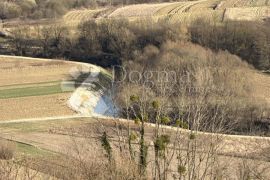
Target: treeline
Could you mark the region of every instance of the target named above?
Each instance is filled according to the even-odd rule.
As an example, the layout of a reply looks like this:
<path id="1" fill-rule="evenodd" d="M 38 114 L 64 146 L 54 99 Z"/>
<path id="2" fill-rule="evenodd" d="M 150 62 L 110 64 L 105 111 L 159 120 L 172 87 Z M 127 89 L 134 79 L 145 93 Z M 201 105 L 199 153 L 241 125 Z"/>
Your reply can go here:
<path id="1" fill-rule="evenodd" d="M 80 25 L 78 31 L 74 37 L 70 35 L 70 30 L 62 26 L 53 26 L 37 27 L 33 30 L 28 27 L 15 29 L 13 33 L 13 38 L 10 43 L 14 54 L 19 55 L 24 55 L 37 57 L 56 58 L 78 59 L 95 63 L 102 66 L 108 66 L 120 63 L 124 60 L 136 58 L 136 52 L 138 52 L 148 45 L 153 45 L 159 47 L 164 42 L 170 40 L 175 41 L 184 39 L 201 45 L 210 48 L 215 51 L 225 50 L 240 57 L 256 68 L 262 70 L 270 69 L 270 37 L 269 22 L 227 22 L 221 25 L 212 24 L 205 21 L 196 21 L 189 26 L 187 31 L 179 24 L 173 24 L 163 20 L 156 23 L 150 20 L 143 20 L 133 23 L 129 23 L 126 19 L 114 20 L 104 20 L 97 22 L 91 20 Z M 35 35 L 29 34 L 33 31 Z"/>
<path id="2" fill-rule="evenodd" d="M 270 23 L 269 21 L 261 22 L 227 22 L 221 25 L 213 24 L 209 22 L 202 20 L 198 20 L 191 25 L 189 29 L 191 40 L 193 42 L 212 49 L 216 51 L 221 50 L 226 50 L 233 54 L 235 54 L 239 56 L 258 69 L 265 70 L 270 69 L 270 28 L 269 30 Z"/>
<path id="3" fill-rule="evenodd" d="M 130 23 L 126 20 L 122 19 L 120 20 L 104 20 L 100 22 L 90 21 L 84 23 L 79 27 L 78 32 L 75 36 L 70 33 L 70 30 L 65 27 L 61 26 L 37 27 L 33 30 L 28 27 L 14 29 L 13 33 L 13 38 L 9 41 L 11 51 L 16 55 L 49 58 L 62 58 L 82 61 L 99 65 L 105 67 L 122 64 L 122 61 L 134 59 L 141 50 L 148 45 L 153 45 L 159 47 L 167 40 L 173 40 L 173 41 L 186 38 L 181 31 L 180 25 L 174 24 L 170 24 L 164 21 L 155 23 L 150 20 L 137 22 L 136 24 Z"/>

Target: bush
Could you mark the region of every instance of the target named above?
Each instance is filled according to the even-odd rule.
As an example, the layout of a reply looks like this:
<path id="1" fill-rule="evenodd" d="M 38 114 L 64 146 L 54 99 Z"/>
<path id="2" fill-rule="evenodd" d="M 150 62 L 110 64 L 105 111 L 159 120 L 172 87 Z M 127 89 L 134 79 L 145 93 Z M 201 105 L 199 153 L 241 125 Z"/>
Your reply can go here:
<path id="1" fill-rule="evenodd" d="M 16 4 L 11 2 L 0 2 L 0 10 L 1 8 L 0 15 L 0 19 L 8 19 L 15 18 L 19 17 L 22 11 L 19 5 Z"/>
<path id="2" fill-rule="evenodd" d="M 13 143 L 6 141 L 0 140 L 0 159 L 8 160 L 13 158 L 15 150 L 15 145 Z"/>

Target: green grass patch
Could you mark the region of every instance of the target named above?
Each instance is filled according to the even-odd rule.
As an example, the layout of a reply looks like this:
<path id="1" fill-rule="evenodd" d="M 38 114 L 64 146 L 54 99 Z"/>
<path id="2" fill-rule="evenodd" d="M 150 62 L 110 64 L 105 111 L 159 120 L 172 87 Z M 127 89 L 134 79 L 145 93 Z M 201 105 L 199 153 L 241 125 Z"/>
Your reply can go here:
<path id="1" fill-rule="evenodd" d="M 30 87 L 41 86 L 41 85 L 45 86 L 46 84 L 46 86 L 54 84 L 59 84 L 62 82 L 60 81 L 47 81 L 49 82 L 44 82 L 32 83 L 16 84 L 8 85 L 0 86 L 0 90 L 3 89 L 11 89 L 20 88 L 24 88 L 25 86 Z"/>
<path id="2" fill-rule="evenodd" d="M 75 119 L 71 118 L 71 119 L 52 120 L 44 121 L 27 122 L 9 123 L 0 124 L 0 130 L 3 129 L 8 129 L 24 133 L 37 132 L 45 132 L 49 130 L 51 128 L 56 127 L 54 128 L 61 127 L 74 127 L 77 125 L 83 124 L 86 123 L 93 123 L 95 122 L 91 120 L 93 119 L 85 118 Z"/>
<path id="3" fill-rule="evenodd" d="M 28 87 L 22 88 L 8 89 L 0 90 L 0 99 L 4 99 L 21 97 L 34 96 L 47 95 L 52 94 L 63 93 L 62 89 L 60 84 L 55 84 L 57 85 L 46 86 L 42 86 Z"/>
<path id="4" fill-rule="evenodd" d="M 16 147 L 17 153 L 24 154 L 24 155 L 37 156 L 45 156 L 52 155 L 56 154 L 54 152 L 43 149 L 38 148 L 31 145 L 26 144 L 24 143 L 16 142 Z"/>
<path id="5" fill-rule="evenodd" d="M 6 129 L 11 129 L 15 131 L 26 132 L 26 133 L 31 132 L 41 132 L 47 129 L 45 128 L 47 127 L 42 126 L 42 124 L 33 123 L 31 122 L 24 123 L 20 122 L 22 123 L 14 123 L 0 124 L 1 128 Z"/>

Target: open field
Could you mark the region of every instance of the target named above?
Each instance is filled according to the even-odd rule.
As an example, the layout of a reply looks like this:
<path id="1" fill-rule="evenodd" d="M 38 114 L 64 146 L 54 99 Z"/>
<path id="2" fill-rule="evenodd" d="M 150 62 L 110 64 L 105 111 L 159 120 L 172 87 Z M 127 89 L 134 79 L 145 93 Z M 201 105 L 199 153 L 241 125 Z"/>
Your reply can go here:
<path id="1" fill-rule="evenodd" d="M 220 1 L 220 3 L 219 8 L 223 8 L 238 7 L 249 7 L 264 6 L 268 6 L 270 5 L 270 1 L 268 0 L 224 0 Z"/>
<path id="2" fill-rule="evenodd" d="M 63 61 L 39 61 L 24 59 L 26 60 L 15 58 L 10 58 L 12 57 L 6 58 L 0 57 L 0 86 L 15 85 L 20 85 L 28 83 L 39 83 L 44 82 L 61 81 L 64 79 L 68 79 L 70 75 L 69 71 L 73 68 L 77 66 Z"/>
<path id="3" fill-rule="evenodd" d="M 62 61 L 56 61 L 36 60 L 29 58 L 4 57 L 0 57 L 0 100 L 1 104 L 0 111 L 0 120 L 8 120 L 32 118 L 71 115 L 76 114 L 68 107 L 67 102 L 71 94 L 62 90 L 61 81 L 71 79 L 70 70 L 77 67 L 76 65 Z"/>
<path id="4" fill-rule="evenodd" d="M 71 94 L 69 93 L 65 93 L 63 94 L 56 94 L 37 96 L 24 97 L 16 98 L 0 99 L 1 106 L 0 109 L 0 120 L 6 120 L 23 119 L 28 118 L 49 117 L 53 116 L 70 115 L 75 114 L 72 110 L 68 108 L 67 104 L 68 98 L 69 98 Z"/>
<path id="5" fill-rule="evenodd" d="M 227 8 L 225 12 L 224 19 L 225 20 L 245 20 L 249 21 L 253 20 L 253 21 L 265 19 L 270 17 L 270 6 L 266 6 L 262 7 L 251 7 L 231 8 Z"/>
<path id="6" fill-rule="evenodd" d="M 116 127 L 117 124 L 122 126 L 123 132 L 126 136 L 128 124 L 132 131 L 139 131 L 139 127 L 132 122 L 126 121 L 118 121 L 114 119 L 81 118 L 83 119 L 78 119 L 36 122 L 14 123 L 5 124 L 1 125 L 0 130 L 1 130 L 0 137 L 27 144 L 33 147 L 19 144 L 19 152 L 28 154 L 31 157 L 37 157 L 37 155 L 47 154 L 49 152 L 60 153 L 59 155 L 64 156 L 86 158 L 102 159 L 103 153 L 99 140 L 100 138 L 100 132 L 106 130 L 109 135 L 116 157 L 118 153 L 118 137 Z M 232 178 L 235 177 L 238 165 L 245 161 L 258 167 L 256 168 L 266 169 L 265 173 L 264 175 L 268 176 L 267 171 L 269 167 L 268 157 L 264 157 L 265 153 L 268 149 L 270 141 L 269 138 L 262 138 L 237 136 L 215 135 L 200 133 L 196 135 L 198 146 L 202 152 L 207 151 L 208 140 L 218 141 L 217 152 L 218 156 L 216 158 L 221 166 L 227 169 L 228 176 Z M 150 142 L 154 131 L 153 127 L 150 126 L 146 128 L 146 141 L 149 142 L 149 162 L 153 158 L 152 150 L 153 146 Z M 47 173 L 53 172 L 54 164 L 56 162 L 62 164 L 64 161 L 57 158 L 53 161 L 49 156 L 46 160 Z M 163 133 L 171 135 L 171 139 L 174 139 L 175 134 L 177 131 L 164 128 Z M 189 133 L 185 130 L 180 130 L 179 134 L 184 143 Z M 138 141 L 135 141 L 133 145 L 136 150 Z M 35 158 L 37 162 L 42 163 L 41 158 Z M 184 152 L 187 147 L 182 146 Z M 175 165 L 171 165 L 173 170 L 176 166 Z M 177 163 L 174 159 L 172 164 Z M 32 148 L 36 146 L 39 150 Z M 29 166 L 35 169 L 38 167 Z M 67 162 L 64 166 L 68 166 Z"/>
<path id="7" fill-rule="evenodd" d="M 116 9 L 115 11 L 111 13 L 108 17 L 120 17 L 124 18 L 129 17 L 138 17 L 136 16 L 142 17 L 147 16 L 151 16 L 155 15 L 156 12 L 160 9 L 171 5 L 176 3 L 161 3 L 159 4 L 142 4 L 126 6 L 121 8 Z"/>
<path id="8" fill-rule="evenodd" d="M 261 20 L 265 18 L 270 16 L 268 7 L 269 1 L 262 0 L 254 1 L 236 1 L 204 0 L 200 0 L 196 1 L 187 1 L 170 3 L 148 4 L 144 4 L 130 5 L 122 7 L 119 7 L 114 10 L 106 10 L 102 9 L 92 10 L 77 10 L 71 11 L 64 16 L 64 21 L 68 23 L 71 22 L 75 22 L 77 23 L 86 21 L 88 19 L 107 17 L 112 18 L 127 18 L 132 21 L 137 20 L 141 18 L 153 18 L 154 20 L 163 19 L 163 18 L 168 19 L 173 22 L 189 23 L 199 18 L 203 18 L 208 20 L 217 22 L 221 22 L 225 20 Z"/>
<path id="9" fill-rule="evenodd" d="M 0 99 L 4 99 L 21 97 L 34 96 L 44 95 L 61 93 L 63 92 L 60 84 L 55 84 L 57 85 L 43 86 L 42 86 L 24 87 L 8 89 L 0 90 Z"/>
<path id="10" fill-rule="evenodd" d="M 126 18 L 132 21 L 139 20 L 143 18 L 153 18 L 154 20 L 165 19 L 175 22 L 189 23 L 199 18 L 203 18 L 210 21 L 219 22 L 226 20 L 261 20 L 269 16 L 269 6 L 270 1 L 266 0 L 199 0 L 195 1 L 186 1 L 167 3 L 138 4 L 119 7 L 103 7 L 95 9 L 77 9 L 71 10 L 61 17 L 53 20 L 41 19 L 43 20 L 28 20 L 24 22 L 17 20 L 11 20 L 3 23 L 3 27 L 7 30 L 12 29 L 19 24 L 21 28 L 24 25 L 33 27 L 38 25 L 43 26 L 51 25 L 66 26 L 70 28 L 78 26 L 82 22 L 92 19 L 97 20 L 111 18 Z"/>
<path id="11" fill-rule="evenodd" d="M 88 20 L 97 18 L 101 16 L 104 16 L 111 11 L 112 11 L 112 9 L 102 8 L 100 9 L 93 9 L 95 10 L 90 9 L 74 10 L 70 11 L 66 14 L 63 17 L 64 24 L 68 25 L 69 26 L 75 26 L 79 24 L 80 22 L 84 22 Z"/>

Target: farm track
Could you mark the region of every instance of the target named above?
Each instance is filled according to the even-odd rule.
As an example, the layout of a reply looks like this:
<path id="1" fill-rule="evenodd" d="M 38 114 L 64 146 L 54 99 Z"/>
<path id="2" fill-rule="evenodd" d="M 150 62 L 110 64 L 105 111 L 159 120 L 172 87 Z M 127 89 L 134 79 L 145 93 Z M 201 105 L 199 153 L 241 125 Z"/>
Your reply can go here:
<path id="1" fill-rule="evenodd" d="M 117 122 L 123 125 L 133 123 L 133 121 L 125 119 L 114 119 L 110 117 L 95 117 L 79 115 L 76 116 L 64 116 L 32 119 L 14 120 L 6 122 L 1 122 L 0 125 L 9 125 L 10 129 L 5 130 L 5 128 L 1 128 L 0 137 L 9 140 L 15 140 L 18 142 L 26 143 L 34 146 L 38 148 L 49 150 L 56 150 L 55 152 L 65 153 L 61 150 L 66 149 L 66 148 L 70 139 L 76 139 L 81 142 L 83 142 L 85 137 L 78 134 L 69 134 L 64 128 L 61 132 L 56 131 L 51 134 L 45 128 L 44 131 L 32 131 L 21 132 L 19 131 L 11 131 L 14 123 L 15 127 L 28 125 L 23 123 L 37 123 L 47 121 L 58 121 L 65 120 L 68 122 L 70 119 L 74 123 L 77 119 L 80 120 L 83 118 L 88 118 L 82 121 L 86 123 L 88 122 L 105 123 L 103 124 L 110 123 Z M 270 137 L 249 136 L 233 135 L 220 134 L 212 133 L 200 132 L 196 132 L 196 136 L 198 137 L 198 141 L 205 141 L 208 139 L 219 139 L 220 145 L 222 148 L 216 153 L 220 156 L 236 158 L 241 158 L 253 160 L 258 160 L 264 162 L 269 162 L 269 160 L 263 158 L 260 153 L 269 147 L 270 141 Z M 188 135 L 192 131 L 184 129 L 168 126 L 162 126 L 160 127 L 168 133 L 172 132 L 179 133 L 183 136 Z M 146 123 L 146 131 L 150 134 L 155 127 L 155 124 Z M 91 139 L 95 139 L 99 137 L 98 135 L 87 137 Z M 116 137 L 112 136 L 110 141 L 118 141 Z M 43 138 L 41 137 L 47 137 L 46 142 L 39 141 Z M 49 142 L 53 140 L 54 142 L 51 146 Z M 171 144 L 169 148 L 174 148 Z M 199 152 L 204 152 L 203 148 L 201 151 Z M 62 141 L 65 139 L 67 141 Z"/>
<path id="2" fill-rule="evenodd" d="M 102 120 L 112 120 L 117 121 L 121 123 L 129 123 L 132 121 L 127 119 L 116 118 L 101 116 L 96 116 L 76 115 L 71 115 L 69 116 L 57 116 L 53 117 L 37 118 L 19 119 L 3 121 L 0 121 L 0 124 L 7 124 L 18 123 L 37 122 L 47 121 L 58 120 L 70 120 L 74 119 L 91 118 L 98 119 L 99 121 Z M 254 136 L 238 135 L 222 134 L 218 133 L 214 133 L 202 132 L 198 131 L 197 134 L 207 135 L 212 136 L 216 135 L 225 137 L 234 138 L 248 139 L 259 140 L 270 140 L 270 137 Z M 161 127 L 164 129 L 175 131 L 179 131 L 179 128 L 178 128 L 171 126 L 162 125 Z M 144 123 L 149 127 L 155 127 L 155 124 L 151 123 Z M 181 131 L 186 132 L 191 132 L 190 130 L 182 129 L 180 128 Z"/>
<path id="3" fill-rule="evenodd" d="M 17 123 L 34 122 L 50 121 L 53 120 L 63 120 L 72 119 L 85 118 L 89 118 L 89 116 L 79 115 L 70 115 L 68 116 L 58 116 L 52 117 L 36 118 L 32 118 L 22 119 L 8 120 L 4 121 L 0 121 L 0 124 L 8 124 Z"/>

